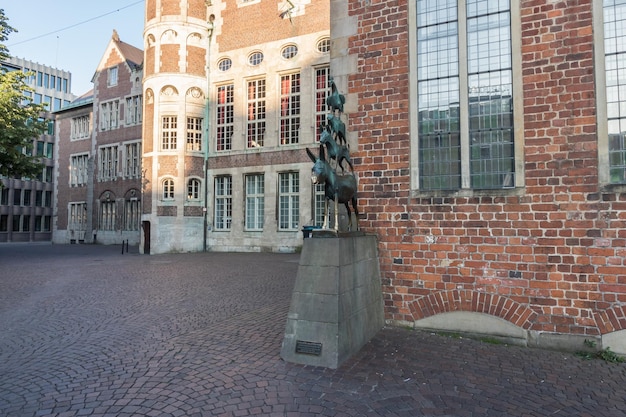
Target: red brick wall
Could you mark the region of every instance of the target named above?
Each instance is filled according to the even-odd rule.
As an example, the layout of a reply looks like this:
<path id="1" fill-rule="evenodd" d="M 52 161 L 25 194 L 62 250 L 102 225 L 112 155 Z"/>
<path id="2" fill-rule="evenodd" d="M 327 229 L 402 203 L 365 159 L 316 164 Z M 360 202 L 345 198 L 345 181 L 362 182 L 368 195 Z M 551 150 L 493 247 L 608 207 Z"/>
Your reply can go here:
<path id="1" fill-rule="evenodd" d="M 177 207 L 175 206 L 157 206 L 157 216 L 177 217 Z"/>
<path id="2" fill-rule="evenodd" d="M 205 22 L 207 19 L 207 8 L 205 0 L 188 0 L 188 16 L 204 20 Z"/>
<path id="3" fill-rule="evenodd" d="M 183 216 L 188 217 L 199 217 L 203 216 L 203 207 L 199 206 L 184 206 L 183 211 Z"/>
<path id="4" fill-rule="evenodd" d="M 185 175 L 188 177 L 193 176 L 203 178 L 204 174 L 204 158 L 197 156 L 190 156 L 188 155 L 184 157 Z"/>
<path id="5" fill-rule="evenodd" d="M 180 2 L 170 1 L 162 1 L 161 4 L 161 14 L 165 16 L 166 15 L 180 15 L 181 13 Z"/>
<path id="6" fill-rule="evenodd" d="M 67 228 L 68 222 L 68 203 L 75 201 L 86 201 L 87 197 L 87 186 L 85 185 L 70 187 L 70 171 L 66 168 L 70 166 L 71 155 L 78 154 L 88 153 L 90 158 L 94 157 L 91 147 L 91 138 L 71 141 L 71 128 L 72 118 L 79 117 L 92 114 L 93 107 L 90 105 L 64 112 L 58 115 L 56 121 L 58 132 L 58 147 L 59 151 L 58 160 L 58 177 L 55 179 L 58 192 L 56 206 L 57 213 L 56 220 L 58 229 L 63 230 Z"/>
<path id="7" fill-rule="evenodd" d="M 284 150 L 277 152 L 251 153 L 245 153 L 236 155 L 222 156 L 211 156 L 209 160 L 209 166 L 213 169 L 218 169 L 253 166 L 264 166 L 290 164 L 311 161 L 305 150 Z"/>
<path id="8" fill-rule="evenodd" d="M 157 0 L 147 0 L 146 7 L 146 20 L 150 20 L 156 17 L 156 4 Z"/>
<path id="9" fill-rule="evenodd" d="M 204 48 L 193 46 L 187 45 L 187 73 L 193 75 L 205 77 L 206 75 L 206 49 Z"/>
<path id="10" fill-rule="evenodd" d="M 598 184 L 597 149 L 591 1 L 565 2 L 521 1 L 525 188 L 515 193 L 496 192 L 467 197 L 417 197 L 410 192 L 410 162 L 408 50 L 408 10 L 406 1 L 371 1 L 349 0 L 348 11 L 358 18 L 358 33 L 349 40 L 349 54 L 358 56 L 357 72 L 348 77 L 348 92 L 358 101 L 356 111 L 349 115 L 349 129 L 358 134 L 359 148 L 354 154 L 360 177 L 360 204 L 364 213 L 362 228 L 379 236 L 386 318 L 410 322 L 442 312 L 458 310 L 482 312 L 497 316 L 530 330 L 574 334 L 597 335 L 626 327 L 626 314 L 620 303 L 626 302 L 626 231 L 626 196 Z"/>
<path id="11" fill-rule="evenodd" d="M 171 155 L 160 155 L 158 160 L 159 162 L 159 174 L 166 176 L 170 175 L 174 177 L 178 177 L 178 171 L 177 167 L 178 161 L 178 157 Z"/>
<path id="12" fill-rule="evenodd" d="M 310 4 L 305 5 L 305 14 L 301 16 L 295 16 L 290 20 L 280 18 L 277 3 L 270 1 L 264 1 L 240 7 L 237 6 L 237 0 L 225 0 L 226 6 L 221 12 L 222 21 L 229 23 L 220 27 L 220 33 L 217 39 L 220 51 L 227 51 L 282 39 L 286 40 L 292 36 L 317 32 L 329 29 L 329 2 L 324 0 L 312 0 Z"/>
<path id="13" fill-rule="evenodd" d="M 179 54 L 180 46 L 176 44 L 162 44 L 161 47 L 160 68 L 160 72 L 180 72 L 179 63 Z"/>
<path id="14" fill-rule="evenodd" d="M 146 49 L 145 53 L 144 76 L 148 76 L 154 74 L 155 64 L 155 47 L 153 46 Z"/>

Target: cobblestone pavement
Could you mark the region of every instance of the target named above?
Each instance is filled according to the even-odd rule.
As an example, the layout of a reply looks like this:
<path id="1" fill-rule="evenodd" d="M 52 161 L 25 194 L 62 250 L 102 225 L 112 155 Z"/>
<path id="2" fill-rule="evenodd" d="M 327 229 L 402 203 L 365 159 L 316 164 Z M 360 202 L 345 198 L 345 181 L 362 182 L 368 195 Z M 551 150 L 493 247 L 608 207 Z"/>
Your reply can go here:
<path id="1" fill-rule="evenodd" d="M 143 256 L 133 252 L 121 255 L 120 246 L 1 244 L 0 249 L 0 416 L 20 416 L 425 416 L 626 416 L 626 365 L 584 359 L 572 354 L 494 344 L 396 328 L 383 328 L 375 338 L 337 370 L 286 363 L 279 356 L 290 298 L 298 263 L 298 254 L 229 254 L 207 253 Z"/>

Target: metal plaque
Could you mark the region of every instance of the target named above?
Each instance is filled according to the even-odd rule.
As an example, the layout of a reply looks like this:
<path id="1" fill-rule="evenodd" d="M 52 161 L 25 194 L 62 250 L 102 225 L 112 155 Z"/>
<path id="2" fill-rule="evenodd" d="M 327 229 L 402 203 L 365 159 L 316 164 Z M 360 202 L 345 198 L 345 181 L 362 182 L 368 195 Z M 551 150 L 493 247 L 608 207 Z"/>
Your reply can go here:
<path id="1" fill-rule="evenodd" d="M 322 343 L 296 340 L 295 353 L 301 354 L 305 354 L 319 356 L 321 355 L 322 347 Z"/>

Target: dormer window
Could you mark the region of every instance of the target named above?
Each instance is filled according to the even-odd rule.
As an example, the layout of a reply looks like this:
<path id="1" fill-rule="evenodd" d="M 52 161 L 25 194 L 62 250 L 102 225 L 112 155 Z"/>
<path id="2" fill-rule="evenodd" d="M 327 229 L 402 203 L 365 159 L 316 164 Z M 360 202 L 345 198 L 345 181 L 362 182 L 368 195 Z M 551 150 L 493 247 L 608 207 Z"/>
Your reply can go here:
<path id="1" fill-rule="evenodd" d="M 118 82 L 118 68 L 116 67 L 112 67 L 108 69 L 108 73 L 107 84 L 109 86 L 116 86 Z"/>

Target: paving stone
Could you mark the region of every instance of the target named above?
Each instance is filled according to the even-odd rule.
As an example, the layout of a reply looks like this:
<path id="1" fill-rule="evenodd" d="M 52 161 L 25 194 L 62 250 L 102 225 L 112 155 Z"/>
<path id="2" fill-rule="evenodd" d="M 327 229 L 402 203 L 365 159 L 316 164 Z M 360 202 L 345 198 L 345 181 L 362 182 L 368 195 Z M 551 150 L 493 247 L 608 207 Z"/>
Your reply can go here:
<path id="1" fill-rule="evenodd" d="M 336 370 L 286 363 L 279 358 L 299 257 L 295 254 L 242 254 L 200 253 L 141 256 L 136 251 L 122 255 L 117 247 L 78 245 L 0 244 L 0 415 L 10 417 L 47 416 L 166 416 L 470 416 L 626 416 L 626 366 L 596 360 L 586 361 L 572 354 L 479 342 L 398 328 L 383 328 L 365 347 Z"/>

